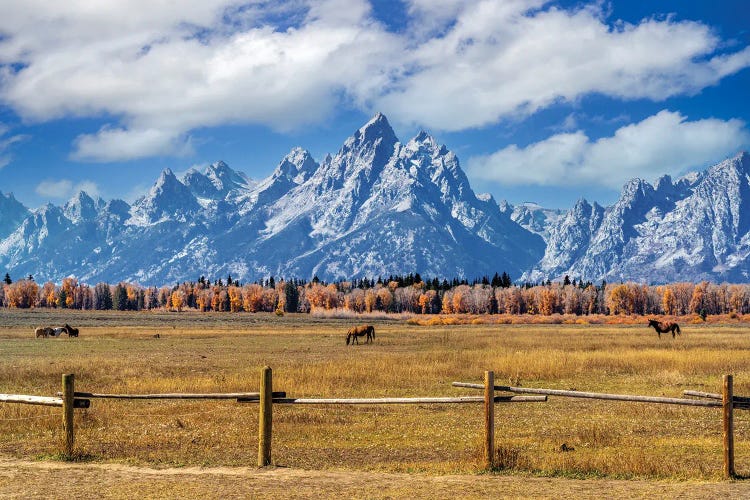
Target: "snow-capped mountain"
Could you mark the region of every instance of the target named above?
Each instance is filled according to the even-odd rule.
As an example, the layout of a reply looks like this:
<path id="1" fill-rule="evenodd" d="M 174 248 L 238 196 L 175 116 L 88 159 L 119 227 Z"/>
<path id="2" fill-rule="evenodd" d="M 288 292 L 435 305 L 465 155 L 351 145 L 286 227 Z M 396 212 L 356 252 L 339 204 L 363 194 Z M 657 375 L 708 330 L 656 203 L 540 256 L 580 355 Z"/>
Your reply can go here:
<path id="1" fill-rule="evenodd" d="M 504 200 L 500 201 L 500 211 L 510 216 L 511 219 L 526 229 L 534 233 L 539 235 L 547 242 L 550 228 L 556 226 L 565 214 L 565 211 L 560 209 L 547 209 L 536 203 L 528 202 L 518 205 L 513 205 Z"/>
<path id="2" fill-rule="evenodd" d="M 632 280 L 650 283 L 704 280 L 746 282 L 750 276 L 750 155 L 744 152 L 701 173 L 693 173 L 674 181 L 668 176 L 661 177 L 654 186 L 640 179 L 634 179 L 625 185 L 618 202 L 605 209 L 582 200 L 566 215 L 561 224 L 550 227 L 545 255 L 537 266 L 523 277 L 530 280 L 557 279 L 564 275 L 591 280 Z"/>
<path id="3" fill-rule="evenodd" d="M 383 114 L 377 115 L 345 141 L 341 149 L 318 164 L 305 149 L 292 149 L 268 178 L 255 182 L 220 161 L 201 171 L 192 168 L 180 180 L 167 168 L 148 192 L 131 206 L 120 200 L 105 202 L 80 192 L 63 207 L 48 205 L 29 213 L 11 234 L 0 241 L 0 265 L 14 275 L 32 274 L 39 280 L 56 280 L 71 274 L 86 282 L 129 280 L 148 285 L 230 275 L 244 281 L 273 276 L 333 279 L 418 272 L 424 276 L 473 277 L 505 271 L 516 276 L 536 263 L 544 252 L 544 240 L 514 222 L 491 197 L 476 197 L 455 155 L 423 131 L 405 144 L 400 142 Z"/>
<path id="4" fill-rule="evenodd" d="M 527 281 L 558 280 L 565 276 L 593 281 L 635 280 L 649 283 L 702 280 L 747 282 L 750 277 L 750 155 L 742 153 L 707 170 L 674 180 L 665 175 L 653 185 L 636 178 L 625 185 L 617 202 L 607 208 L 581 198 L 570 211 L 546 209 L 530 202 L 516 206 L 474 193 L 455 155 L 424 131 L 402 144 L 384 116 L 379 113 L 344 142 L 339 151 L 317 163 L 305 149 L 294 148 L 267 178 L 255 182 L 221 162 L 188 171 L 180 178 L 166 168 L 148 192 L 131 205 L 121 200 L 105 201 L 80 192 L 62 206 L 46 205 L 30 212 L 10 195 L 0 194 L 0 267 L 15 277 L 31 274 L 37 279 L 59 281 L 69 274 L 89 283 L 126 280 L 148 285 L 228 275 L 246 281 L 272 276 L 333 279 L 419 272 L 423 276 L 471 278 L 503 271 Z"/>
<path id="5" fill-rule="evenodd" d="M 16 200 L 12 193 L 4 194 L 0 190 L 0 238 L 4 238 L 16 229 L 20 224 L 29 214 L 29 210 L 22 204 Z"/>

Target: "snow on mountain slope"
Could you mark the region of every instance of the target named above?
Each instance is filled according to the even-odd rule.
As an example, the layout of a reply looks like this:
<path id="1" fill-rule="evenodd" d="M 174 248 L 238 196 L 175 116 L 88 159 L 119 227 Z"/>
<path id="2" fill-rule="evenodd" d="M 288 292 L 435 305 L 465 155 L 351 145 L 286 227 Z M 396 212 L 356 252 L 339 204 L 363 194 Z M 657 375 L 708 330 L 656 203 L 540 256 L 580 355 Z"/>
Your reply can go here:
<path id="1" fill-rule="evenodd" d="M 505 213 L 514 221 L 529 231 L 539 235 L 547 241 L 550 235 L 550 229 L 556 226 L 561 220 L 566 212 L 560 209 L 547 209 L 536 203 L 528 202 L 518 205 L 512 205 L 503 199 L 499 204 L 501 212 Z"/>
<path id="2" fill-rule="evenodd" d="M 688 174 L 674 182 L 666 175 L 653 186 L 639 179 L 632 180 L 624 186 L 620 199 L 605 210 L 589 210 L 579 202 L 566 216 L 564 223 L 551 231 L 545 256 L 533 270 L 524 276 L 529 279 L 557 279 L 564 275 L 592 280 L 632 280 L 650 283 L 703 280 L 747 282 L 750 275 L 750 155 L 744 152 L 701 173 Z"/>
<path id="3" fill-rule="evenodd" d="M 14 231 L 29 214 L 29 210 L 22 204 L 16 200 L 12 193 L 4 194 L 0 191 L 0 238 L 4 238 Z"/>
<path id="4" fill-rule="evenodd" d="M 0 264 L 15 275 L 30 273 L 44 280 L 74 275 L 88 282 L 129 280 L 147 284 L 160 284 L 228 274 L 246 281 L 273 275 L 279 276 L 330 279 L 417 272 L 426 276 L 473 277 L 505 271 L 516 276 L 539 260 L 545 248 L 542 238 L 525 230 L 500 211 L 493 199 L 476 197 L 455 155 L 424 132 L 402 145 L 384 115 L 378 114 L 346 140 L 336 155 L 327 157 L 319 165 L 305 149 L 292 149 L 269 177 L 256 183 L 219 161 L 201 171 L 192 168 L 180 180 L 167 168 L 148 192 L 131 206 L 117 199 L 107 203 L 80 194 L 62 208 L 49 205 L 30 214 L 13 233 L 0 242 Z"/>

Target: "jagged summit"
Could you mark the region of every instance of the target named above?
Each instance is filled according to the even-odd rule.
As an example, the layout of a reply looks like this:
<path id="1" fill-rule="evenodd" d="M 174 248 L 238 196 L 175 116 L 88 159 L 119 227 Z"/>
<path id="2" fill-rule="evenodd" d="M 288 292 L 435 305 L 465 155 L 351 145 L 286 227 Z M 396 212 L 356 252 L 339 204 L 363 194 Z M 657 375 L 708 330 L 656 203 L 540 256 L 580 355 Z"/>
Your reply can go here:
<path id="1" fill-rule="evenodd" d="M 79 191 L 64 205 L 63 210 L 67 218 L 75 222 L 80 222 L 92 219 L 96 217 L 98 212 L 97 202 L 84 191 Z"/>

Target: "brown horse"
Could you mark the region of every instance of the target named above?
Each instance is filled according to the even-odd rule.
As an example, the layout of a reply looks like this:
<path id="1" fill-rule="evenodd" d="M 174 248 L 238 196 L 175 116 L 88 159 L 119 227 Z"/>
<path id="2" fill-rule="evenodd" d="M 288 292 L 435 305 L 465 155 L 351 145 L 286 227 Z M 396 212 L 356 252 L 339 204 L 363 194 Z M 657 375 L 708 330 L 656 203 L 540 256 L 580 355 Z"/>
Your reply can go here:
<path id="1" fill-rule="evenodd" d="M 654 319 L 650 319 L 648 325 L 649 327 L 653 327 L 656 331 L 660 339 L 661 333 L 671 332 L 674 339 L 676 334 L 681 334 L 680 328 L 678 324 L 674 322 L 660 322 Z"/>
<path id="2" fill-rule="evenodd" d="M 46 338 L 50 336 L 53 332 L 52 328 L 46 327 L 36 327 L 35 332 L 36 338 L 43 337 L 41 338 Z"/>
<path id="3" fill-rule="evenodd" d="M 356 343 L 359 344 L 358 337 L 366 336 L 365 343 L 374 342 L 375 332 L 375 328 L 371 325 L 363 325 L 350 328 L 347 333 L 346 342 L 347 345 Z"/>

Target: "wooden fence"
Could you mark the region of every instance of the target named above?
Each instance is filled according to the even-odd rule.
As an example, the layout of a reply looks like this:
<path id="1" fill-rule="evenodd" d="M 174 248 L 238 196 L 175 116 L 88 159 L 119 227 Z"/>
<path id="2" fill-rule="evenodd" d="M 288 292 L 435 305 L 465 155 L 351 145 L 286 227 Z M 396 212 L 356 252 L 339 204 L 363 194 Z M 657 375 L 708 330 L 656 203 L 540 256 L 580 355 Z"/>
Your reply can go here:
<path id="1" fill-rule="evenodd" d="M 597 393 L 554 389 L 499 386 L 494 384 L 494 371 L 485 371 L 483 384 L 460 382 L 453 382 L 453 386 L 457 387 L 483 390 L 483 396 L 436 397 L 336 398 L 289 398 L 284 391 L 273 391 L 271 367 L 264 367 L 261 372 L 260 392 L 225 393 L 110 394 L 85 392 L 75 392 L 75 379 L 73 374 L 62 374 L 62 391 L 53 397 L 7 394 L 0 394 L 0 403 L 11 403 L 62 407 L 62 426 L 65 436 L 63 453 L 67 456 L 73 456 L 75 440 L 73 410 L 77 408 L 89 408 L 94 398 L 137 400 L 171 399 L 176 400 L 224 400 L 233 399 L 240 403 L 259 403 L 258 467 L 272 464 L 271 448 L 273 421 L 273 404 L 371 405 L 390 404 L 484 404 L 484 454 L 485 466 L 490 470 L 495 464 L 494 404 L 499 403 L 542 402 L 551 396 L 643 403 L 678 405 L 697 407 L 722 408 L 724 474 L 727 479 L 736 477 L 734 458 L 734 409 L 750 410 L 750 397 L 733 396 L 733 377 L 725 374 L 722 394 L 693 391 L 684 391 L 683 395 L 701 399 L 672 398 L 636 395 Z M 497 396 L 495 391 L 511 393 Z M 514 394 L 534 394 L 530 396 L 519 396 Z"/>

